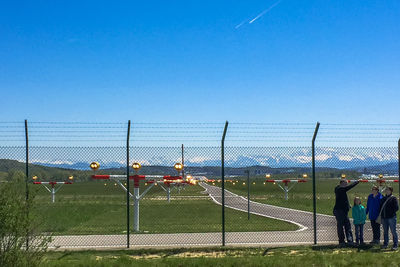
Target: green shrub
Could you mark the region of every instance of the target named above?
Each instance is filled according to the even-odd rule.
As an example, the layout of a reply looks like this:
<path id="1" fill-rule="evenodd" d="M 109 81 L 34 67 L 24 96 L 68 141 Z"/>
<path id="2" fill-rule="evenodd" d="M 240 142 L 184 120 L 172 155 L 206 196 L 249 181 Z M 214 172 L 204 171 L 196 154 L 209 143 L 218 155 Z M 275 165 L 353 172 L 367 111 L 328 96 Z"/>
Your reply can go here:
<path id="1" fill-rule="evenodd" d="M 33 215 L 33 196 L 29 196 L 29 201 L 26 201 L 24 175 L 16 173 L 8 182 L 0 183 L 0 266 L 38 266 L 42 259 L 44 253 L 50 240 L 50 237 L 39 234 L 37 230 L 37 225 L 39 224 L 38 217 Z"/>

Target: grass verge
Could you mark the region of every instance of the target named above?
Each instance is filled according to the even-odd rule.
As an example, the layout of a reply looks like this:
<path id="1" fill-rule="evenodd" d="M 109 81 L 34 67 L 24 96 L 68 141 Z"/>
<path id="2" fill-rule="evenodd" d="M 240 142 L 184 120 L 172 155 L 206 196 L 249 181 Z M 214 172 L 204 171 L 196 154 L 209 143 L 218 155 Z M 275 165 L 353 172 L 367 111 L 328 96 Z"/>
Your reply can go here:
<path id="1" fill-rule="evenodd" d="M 307 246 L 299 246 L 295 247 L 273 248 L 201 248 L 183 249 L 142 250 L 106 251 L 57 252 L 48 252 L 42 265 L 50 267 L 60 266 L 324 266 L 399 266 L 400 262 L 400 253 L 369 246 L 361 248 L 339 248 L 335 246 L 319 246 L 315 247 Z"/>

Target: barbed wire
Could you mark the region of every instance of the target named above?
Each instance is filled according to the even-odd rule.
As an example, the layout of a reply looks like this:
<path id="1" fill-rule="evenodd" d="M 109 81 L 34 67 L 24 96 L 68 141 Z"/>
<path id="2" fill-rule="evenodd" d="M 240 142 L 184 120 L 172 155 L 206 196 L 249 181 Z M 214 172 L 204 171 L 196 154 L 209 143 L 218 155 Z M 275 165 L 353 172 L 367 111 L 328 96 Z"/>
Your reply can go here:
<path id="1" fill-rule="evenodd" d="M 127 125 L 127 122 L 44 122 L 32 121 L 27 122 L 30 124 L 55 124 L 68 125 L 72 124 L 85 125 Z"/>
<path id="2" fill-rule="evenodd" d="M 387 125 L 395 125 L 400 127 L 400 123 L 323 123 L 323 125 L 330 126 L 343 126 L 350 125 L 355 126 L 353 125 L 362 126 L 366 126 Z"/>
<path id="3" fill-rule="evenodd" d="M 68 126 L 68 128 L 85 129 L 96 129 L 107 128 L 111 128 L 118 129 L 116 128 L 122 129 L 126 129 L 126 127 L 118 126 Z M 39 128 L 47 128 L 50 126 L 31 126 L 28 128 L 34 128 L 32 129 Z M 63 126 L 51 126 L 51 128 L 66 128 Z"/>
<path id="4" fill-rule="evenodd" d="M 53 142 L 60 143 L 89 142 L 93 144 L 101 142 L 126 142 L 127 122 L 48 122 L 28 121 L 28 134 L 30 142 L 49 143 Z M 131 141 L 147 143 L 160 142 L 166 145 L 172 142 L 197 143 L 210 143 L 220 142 L 224 127 L 224 123 L 210 122 L 178 122 L 174 123 L 162 122 L 133 122 L 131 129 Z M 278 142 L 285 143 L 307 143 L 311 141 L 315 128 L 315 123 L 270 123 L 237 122 L 229 124 L 226 138 L 227 142 L 245 142 L 253 143 L 258 142 L 262 145 Z M 389 123 L 385 124 L 361 123 L 327 123 L 321 125 L 316 141 L 320 143 L 353 143 L 360 144 L 365 143 L 396 142 L 400 136 L 400 124 Z M 25 139 L 24 122 L 0 122 L 0 142 L 23 142 Z"/>

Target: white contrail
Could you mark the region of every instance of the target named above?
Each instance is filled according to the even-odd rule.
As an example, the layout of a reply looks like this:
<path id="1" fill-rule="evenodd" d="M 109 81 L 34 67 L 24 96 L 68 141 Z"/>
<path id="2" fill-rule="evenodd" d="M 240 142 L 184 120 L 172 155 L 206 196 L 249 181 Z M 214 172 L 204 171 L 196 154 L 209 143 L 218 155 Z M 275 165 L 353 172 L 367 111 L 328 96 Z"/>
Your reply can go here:
<path id="1" fill-rule="evenodd" d="M 253 19 L 249 21 L 249 24 L 251 24 L 258 19 L 267 13 L 281 2 L 281 0 L 280 0 L 276 2 L 275 3 L 265 10 L 263 11 Z M 240 25 L 239 27 L 242 25 L 238 24 Z"/>
<path id="2" fill-rule="evenodd" d="M 235 26 L 235 29 L 237 29 L 241 27 L 245 22 L 246 24 L 247 19 L 243 21 L 242 22 Z"/>

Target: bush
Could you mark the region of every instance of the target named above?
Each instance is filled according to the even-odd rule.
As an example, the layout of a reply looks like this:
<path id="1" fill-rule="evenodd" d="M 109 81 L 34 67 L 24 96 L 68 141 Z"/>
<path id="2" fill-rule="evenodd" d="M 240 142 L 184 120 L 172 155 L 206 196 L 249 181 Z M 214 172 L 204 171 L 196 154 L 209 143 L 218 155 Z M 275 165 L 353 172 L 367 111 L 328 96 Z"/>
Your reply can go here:
<path id="1" fill-rule="evenodd" d="M 20 174 L 16 174 L 9 182 L 0 183 L 0 266 L 38 266 L 40 263 L 50 241 L 50 237 L 41 235 L 37 230 L 37 225 L 39 224 L 38 217 L 34 216 L 32 211 L 33 207 L 33 196 L 29 196 L 29 201 L 26 201 L 24 175 Z"/>

